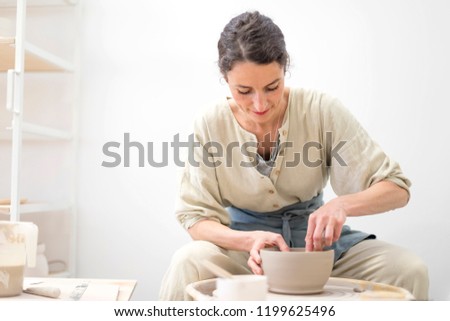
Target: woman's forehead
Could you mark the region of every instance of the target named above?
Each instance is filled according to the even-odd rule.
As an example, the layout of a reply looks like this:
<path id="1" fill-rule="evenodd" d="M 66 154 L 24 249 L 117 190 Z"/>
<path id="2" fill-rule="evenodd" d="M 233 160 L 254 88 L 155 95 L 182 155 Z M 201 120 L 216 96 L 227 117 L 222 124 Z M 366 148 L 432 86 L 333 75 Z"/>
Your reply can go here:
<path id="1" fill-rule="evenodd" d="M 271 84 L 275 82 L 281 78 L 283 78 L 284 70 L 277 62 L 273 62 L 269 64 L 256 64 L 252 62 L 246 62 L 239 62 L 235 64 L 231 70 L 227 73 L 227 77 L 229 82 L 236 86 L 245 87 L 252 87 L 259 86 L 263 87 Z"/>

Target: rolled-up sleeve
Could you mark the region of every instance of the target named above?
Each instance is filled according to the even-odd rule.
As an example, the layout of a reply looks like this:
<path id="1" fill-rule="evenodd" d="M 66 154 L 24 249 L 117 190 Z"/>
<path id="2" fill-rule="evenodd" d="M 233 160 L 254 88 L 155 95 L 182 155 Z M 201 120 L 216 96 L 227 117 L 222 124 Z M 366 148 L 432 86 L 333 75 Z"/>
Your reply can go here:
<path id="1" fill-rule="evenodd" d="M 201 119 L 195 123 L 194 132 L 195 139 L 194 146 L 189 148 L 190 157 L 186 160 L 184 170 L 181 177 L 179 196 L 176 207 L 176 215 L 177 219 L 184 228 L 188 229 L 200 220 L 208 219 L 213 220 L 228 226 L 230 222 L 228 214 L 223 205 L 217 179 L 215 167 L 212 164 L 212 157 L 204 147 L 208 140 L 207 127 L 203 120 Z"/>
<path id="2" fill-rule="evenodd" d="M 364 190 L 376 183 L 385 180 L 393 182 L 410 193 L 411 182 L 404 174 L 401 169 L 399 164 L 388 156 L 376 142 L 371 139 L 366 131 L 347 109 L 337 99 L 332 99 L 328 105 L 324 107 L 324 114 L 323 122 L 325 131 L 329 132 L 328 137 L 331 141 L 325 142 L 326 146 L 326 154 L 331 185 L 335 193 L 339 195 L 354 193 Z"/>

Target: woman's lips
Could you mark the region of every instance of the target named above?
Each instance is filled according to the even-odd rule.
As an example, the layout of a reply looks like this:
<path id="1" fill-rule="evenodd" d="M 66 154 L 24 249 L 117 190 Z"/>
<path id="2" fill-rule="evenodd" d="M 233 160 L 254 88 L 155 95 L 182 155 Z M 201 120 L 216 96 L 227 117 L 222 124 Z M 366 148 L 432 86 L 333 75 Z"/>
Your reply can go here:
<path id="1" fill-rule="evenodd" d="M 253 112 L 257 115 L 262 115 L 266 114 L 269 110 L 269 109 L 266 110 L 262 112 L 259 112 L 255 111 Z"/>

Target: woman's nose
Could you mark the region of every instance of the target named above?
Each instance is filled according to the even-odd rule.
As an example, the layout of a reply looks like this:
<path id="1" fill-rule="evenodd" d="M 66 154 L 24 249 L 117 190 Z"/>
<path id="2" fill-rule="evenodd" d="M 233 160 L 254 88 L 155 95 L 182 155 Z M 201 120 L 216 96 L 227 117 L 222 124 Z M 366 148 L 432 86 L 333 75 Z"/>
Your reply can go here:
<path id="1" fill-rule="evenodd" d="M 262 94 L 256 93 L 253 98 L 253 104 L 256 111 L 261 112 L 266 110 L 268 105 L 267 100 L 264 94 Z"/>

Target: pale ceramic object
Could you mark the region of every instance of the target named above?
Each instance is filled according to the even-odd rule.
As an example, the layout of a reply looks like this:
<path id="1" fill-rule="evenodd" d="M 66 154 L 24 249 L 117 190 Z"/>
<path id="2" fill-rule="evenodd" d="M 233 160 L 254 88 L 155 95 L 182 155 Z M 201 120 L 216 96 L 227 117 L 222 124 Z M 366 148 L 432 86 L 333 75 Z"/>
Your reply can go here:
<path id="1" fill-rule="evenodd" d="M 290 294 L 309 294 L 322 292 L 324 287 L 330 276 L 333 267 L 334 259 L 334 250 L 306 252 L 304 248 L 291 248 L 289 252 L 282 252 L 275 248 L 265 248 L 260 251 L 262 262 L 262 268 L 268 280 L 268 284 L 270 292 L 276 292 Z"/>
<path id="2" fill-rule="evenodd" d="M 217 299 L 223 301 L 262 301 L 266 300 L 267 288 L 267 280 L 266 276 L 260 275 L 234 275 L 230 278 L 217 278 L 216 285 L 217 289 L 215 292 Z"/>
<path id="3" fill-rule="evenodd" d="M 0 297 L 6 297 L 20 295 L 23 289 L 24 270 L 25 266 L 34 267 L 36 263 L 36 258 L 38 234 L 38 227 L 32 223 L 26 222 L 22 222 L 0 221 Z"/>
<path id="4" fill-rule="evenodd" d="M 24 277 L 47 277 L 49 274 L 49 267 L 47 259 L 45 255 L 45 250 L 46 248 L 44 243 L 40 243 L 37 247 L 36 265 L 33 268 L 29 267 L 25 267 Z"/>

